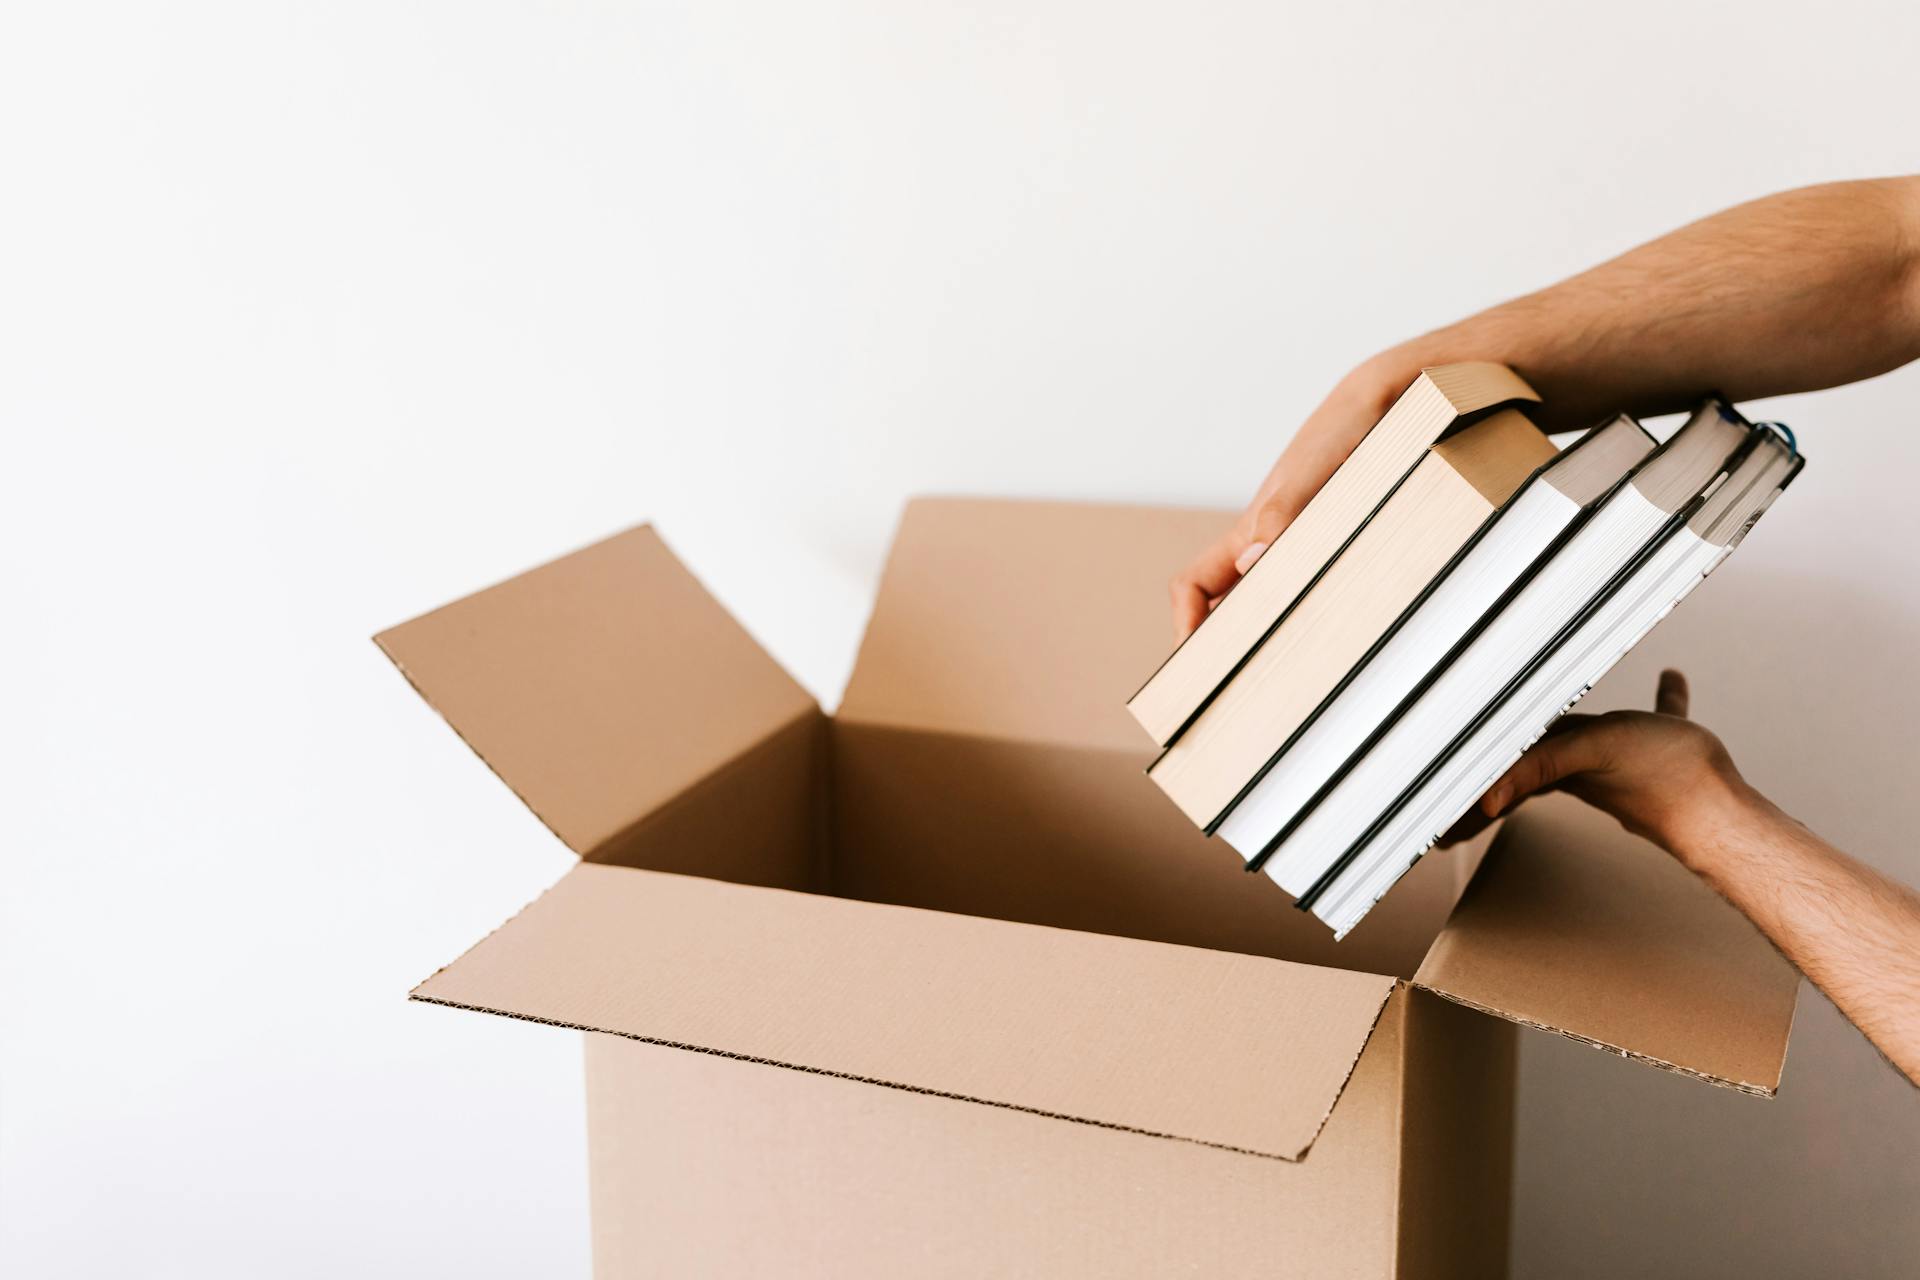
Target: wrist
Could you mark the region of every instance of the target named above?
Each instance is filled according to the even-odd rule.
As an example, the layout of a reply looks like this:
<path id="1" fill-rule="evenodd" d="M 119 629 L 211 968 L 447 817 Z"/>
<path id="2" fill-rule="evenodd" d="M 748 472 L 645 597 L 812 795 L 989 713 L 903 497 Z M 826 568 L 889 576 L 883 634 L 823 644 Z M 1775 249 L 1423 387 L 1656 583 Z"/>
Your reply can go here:
<path id="1" fill-rule="evenodd" d="M 1711 877 L 1725 850 L 1737 844 L 1740 834 L 1758 822 L 1772 806 L 1736 772 L 1730 769 L 1715 769 L 1689 789 L 1684 803 L 1675 806 L 1655 833 L 1658 844 L 1696 873 Z"/>

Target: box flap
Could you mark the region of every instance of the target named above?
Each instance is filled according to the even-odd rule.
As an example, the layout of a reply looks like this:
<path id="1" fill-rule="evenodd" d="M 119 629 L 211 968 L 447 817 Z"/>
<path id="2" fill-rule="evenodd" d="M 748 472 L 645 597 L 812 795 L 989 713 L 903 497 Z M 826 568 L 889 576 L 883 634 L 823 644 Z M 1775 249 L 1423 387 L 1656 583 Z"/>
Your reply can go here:
<path id="1" fill-rule="evenodd" d="M 586 863 L 463 957 L 416 988 L 415 999 L 496 1013 L 1288 1160 L 1301 1158 L 1322 1128 L 1395 984 L 1395 979 L 1249 956 Z"/>
<path id="2" fill-rule="evenodd" d="M 1141 752 L 1148 745 L 1123 707 L 1141 675 L 1163 659 L 1172 633 L 1166 584 L 1196 553 L 1222 532 L 1232 517 L 1225 512 L 1068 503 L 938 498 L 909 503 L 895 538 L 869 626 L 839 713 L 846 720 Z"/>
<path id="3" fill-rule="evenodd" d="M 1613 819 L 1567 796 L 1531 799 L 1507 824 L 1413 981 L 1418 985 L 1489 1013 L 1747 1093 L 1772 1097 L 1780 1081 L 1800 977 L 1743 916 L 1663 851 L 1621 829 Z"/>
<path id="4" fill-rule="evenodd" d="M 376 642 L 429 703 L 570 849 L 587 856 L 748 748 L 815 707 L 813 700 L 715 601 L 647 526 L 608 539 L 375 636 Z"/>

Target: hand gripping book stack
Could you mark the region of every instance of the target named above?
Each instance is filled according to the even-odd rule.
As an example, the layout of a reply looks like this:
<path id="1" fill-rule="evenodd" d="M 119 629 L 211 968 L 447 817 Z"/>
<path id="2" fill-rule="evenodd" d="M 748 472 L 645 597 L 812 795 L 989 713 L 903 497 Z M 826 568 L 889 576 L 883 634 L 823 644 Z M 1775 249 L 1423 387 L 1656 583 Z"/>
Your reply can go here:
<path id="1" fill-rule="evenodd" d="M 1300 514 L 1127 705 L 1163 749 L 1147 774 L 1194 823 L 1223 840 L 1343 938 L 1536 739 L 1727 557 L 1803 465 L 1790 433 L 1775 424 L 1751 424 L 1720 397 L 1709 395 L 1663 443 L 1624 414 L 1593 427 L 1559 450 L 1525 414 L 1538 395 L 1505 366 L 1473 362 L 1426 369 Z"/>

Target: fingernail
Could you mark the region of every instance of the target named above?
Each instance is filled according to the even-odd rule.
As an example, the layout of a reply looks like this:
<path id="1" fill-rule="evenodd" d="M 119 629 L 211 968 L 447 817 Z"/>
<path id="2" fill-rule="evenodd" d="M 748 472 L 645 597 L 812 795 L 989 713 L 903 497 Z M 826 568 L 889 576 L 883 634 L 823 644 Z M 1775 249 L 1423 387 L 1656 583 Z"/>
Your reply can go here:
<path id="1" fill-rule="evenodd" d="M 1246 547 L 1234 561 L 1236 572 L 1244 575 L 1260 557 L 1266 548 L 1267 544 L 1263 542 L 1256 542 Z"/>
<path id="2" fill-rule="evenodd" d="M 1510 793 L 1508 787 L 1502 786 L 1495 789 L 1488 794 L 1486 811 L 1489 816 L 1499 816 L 1505 809 Z"/>

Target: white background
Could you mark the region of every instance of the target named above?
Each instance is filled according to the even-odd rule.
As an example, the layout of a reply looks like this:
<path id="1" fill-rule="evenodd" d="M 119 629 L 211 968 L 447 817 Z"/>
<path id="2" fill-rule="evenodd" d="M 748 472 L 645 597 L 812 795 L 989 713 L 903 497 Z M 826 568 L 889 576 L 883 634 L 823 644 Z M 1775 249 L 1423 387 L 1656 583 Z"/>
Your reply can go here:
<path id="1" fill-rule="evenodd" d="M 404 1004 L 404 991 L 555 879 L 570 859 L 385 667 L 370 632 L 645 517 L 829 706 L 839 695 L 898 505 L 916 491 L 985 492 L 1237 505 L 1334 377 L 1377 347 L 1572 271 L 1697 215 L 1777 187 L 1916 167 L 1913 5 L 1825 4 L 797 4 L 8 4 L 0 25 L 0 556 L 6 689 L 0 733 L 0 1273 L 23 1276 L 569 1275 L 587 1269 L 579 1040 L 571 1034 Z M 1515 1262 L 1521 1276 L 1907 1274 L 1920 1250 L 1920 1102 L 1818 996 L 1804 994 L 1782 1097 L 1771 1104 L 1705 1088 L 1535 1035 L 1525 1038 Z M 1911 473 L 1920 460 L 1920 369 L 1854 389 L 1758 407 L 1798 424 L 1810 469 L 1737 557 L 1596 696 L 1639 700 L 1663 661 L 1693 670 L 1699 715 L 1722 731 L 1750 776 L 1821 831 L 1892 872 L 1920 880 L 1911 823 L 1920 615 Z"/>

